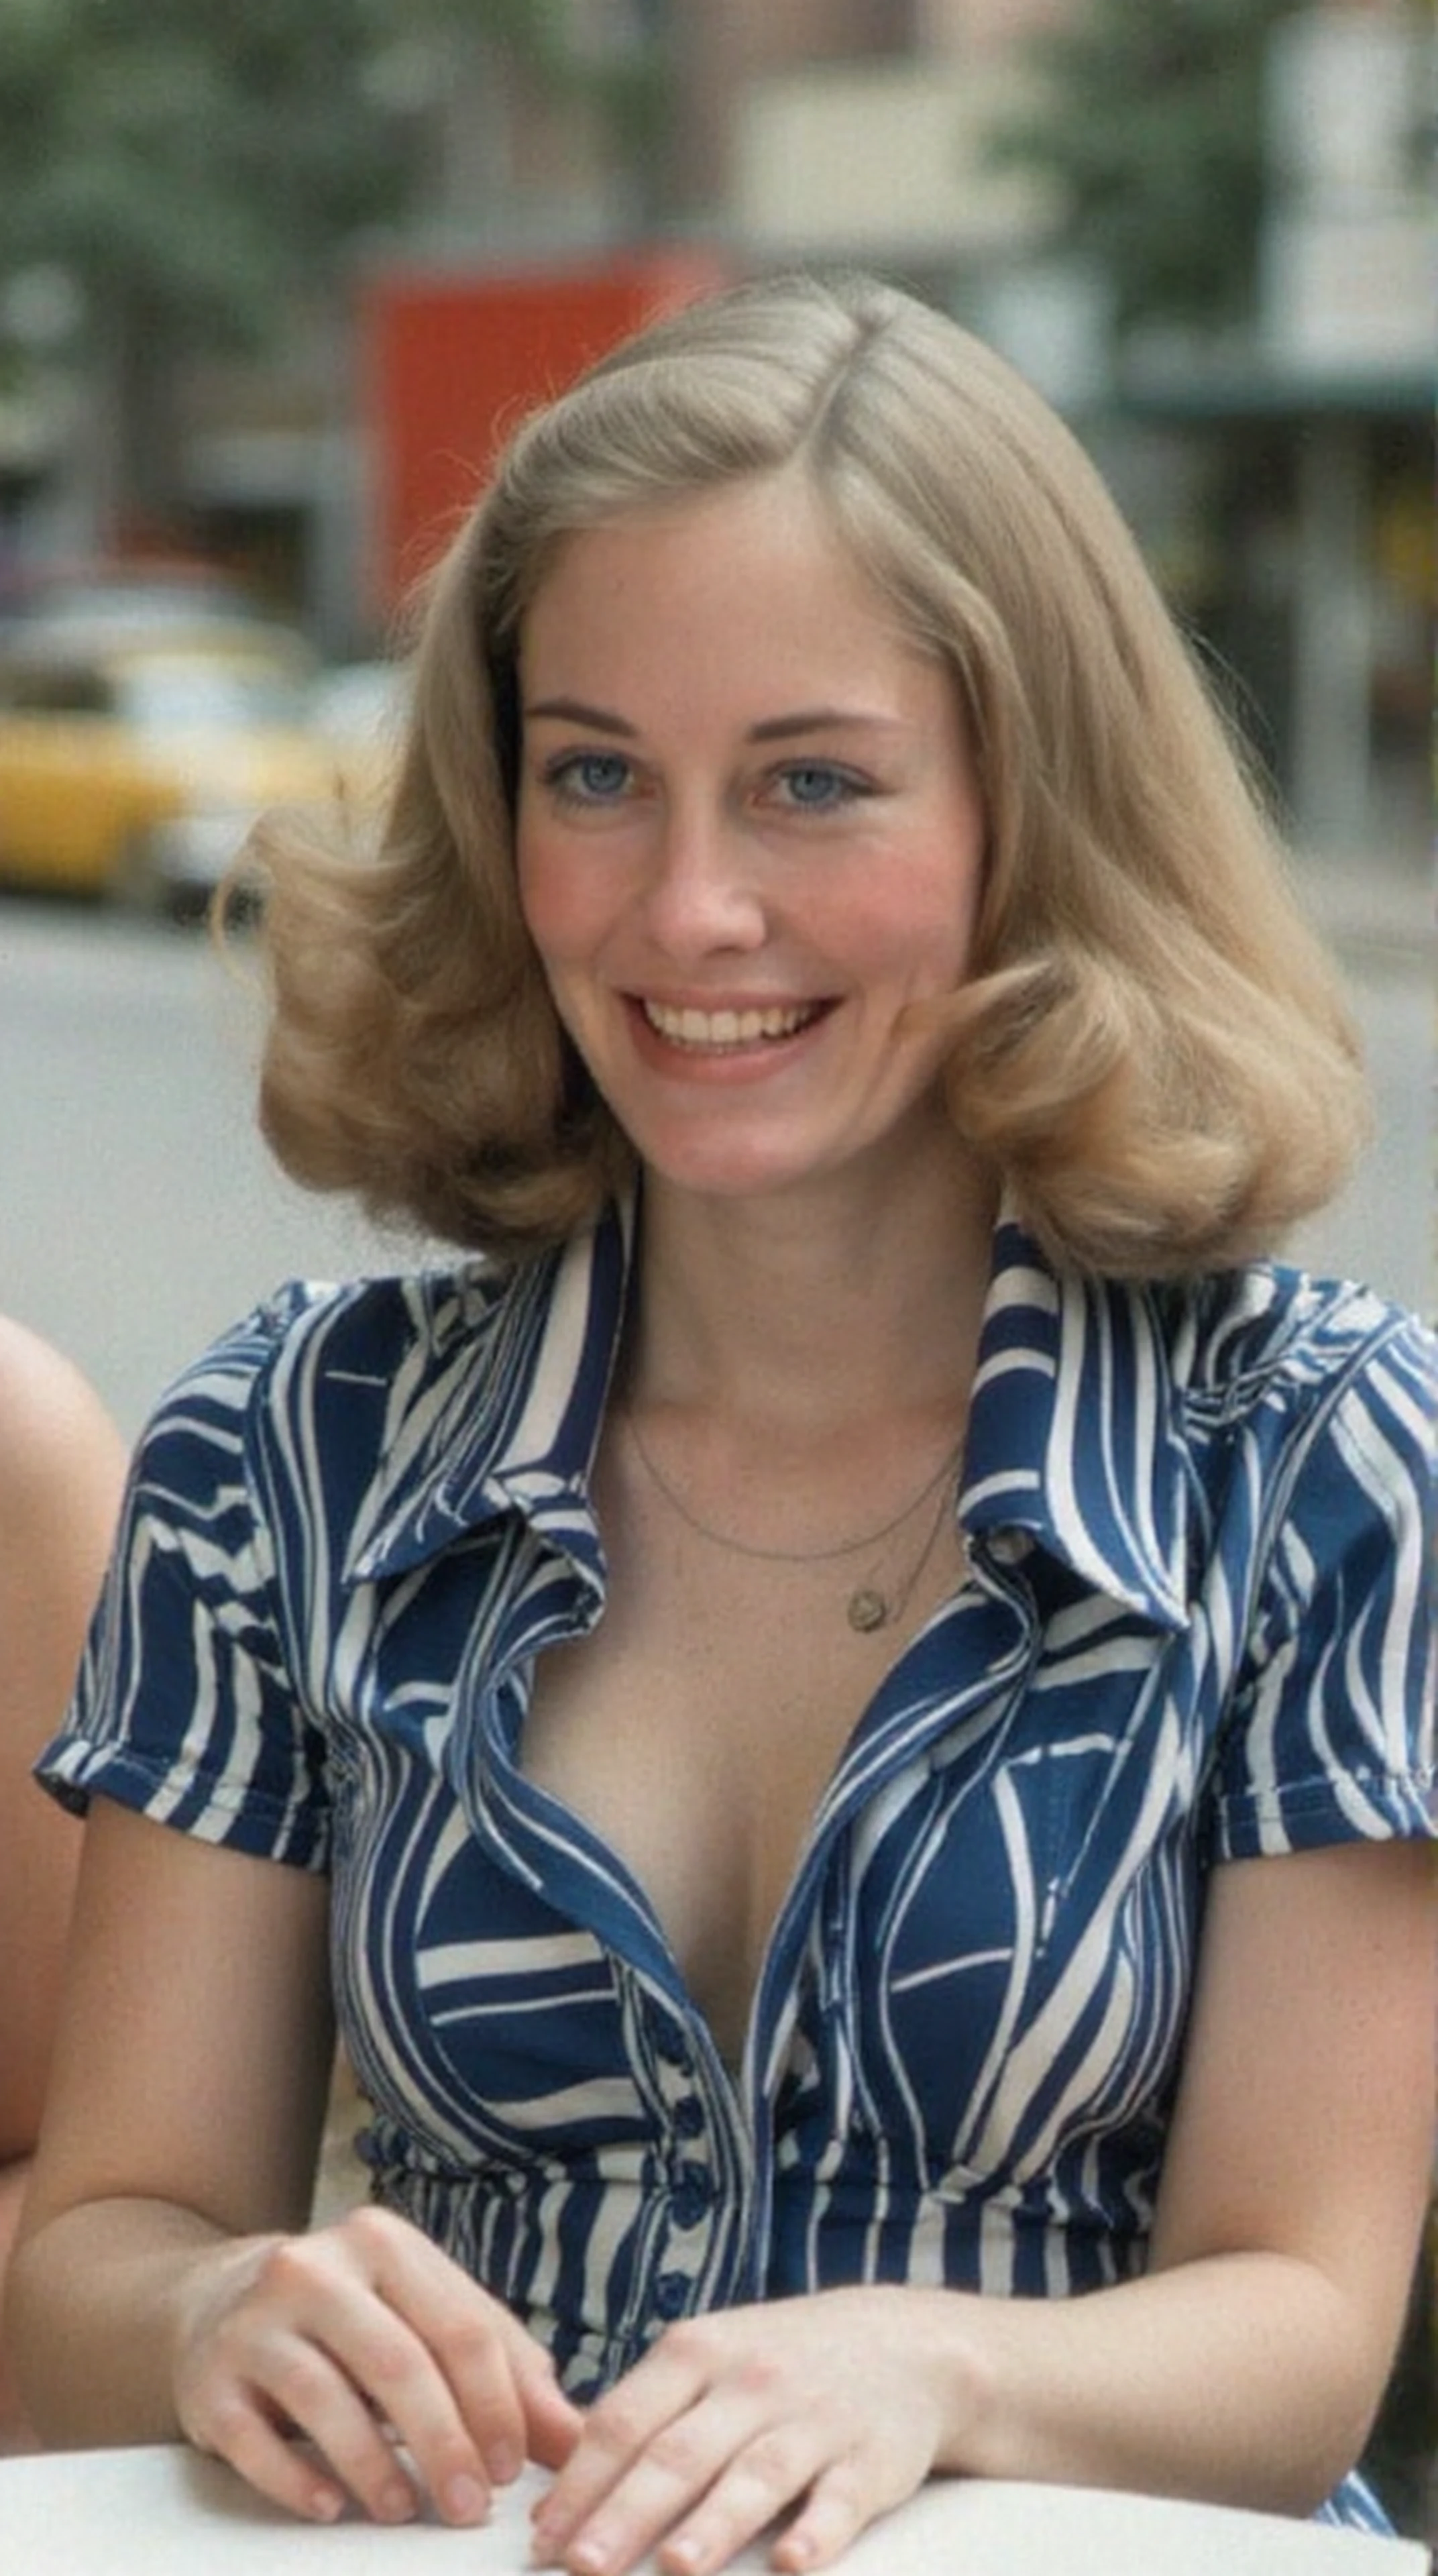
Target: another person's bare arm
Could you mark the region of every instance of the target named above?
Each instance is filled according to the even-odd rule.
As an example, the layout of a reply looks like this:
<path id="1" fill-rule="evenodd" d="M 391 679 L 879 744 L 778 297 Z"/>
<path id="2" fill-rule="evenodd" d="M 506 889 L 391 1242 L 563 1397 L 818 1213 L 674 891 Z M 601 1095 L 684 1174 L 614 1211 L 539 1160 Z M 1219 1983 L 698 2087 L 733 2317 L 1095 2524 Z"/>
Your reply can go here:
<path id="1" fill-rule="evenodd" d="M 69 1905 L 79 1848 L 79 1832 L 29 1778 L 31 1764 L 63 1715 L 112 1531 L 125 1462 L 120 1434 L 80 1373 L 47 1343 L 14 1321 L 0 1316 L 0 2285 L 4 2276 L 44 2096 Z M 0 2446 L 18 2436 L 18 2408 L 0 2341 Z"/>

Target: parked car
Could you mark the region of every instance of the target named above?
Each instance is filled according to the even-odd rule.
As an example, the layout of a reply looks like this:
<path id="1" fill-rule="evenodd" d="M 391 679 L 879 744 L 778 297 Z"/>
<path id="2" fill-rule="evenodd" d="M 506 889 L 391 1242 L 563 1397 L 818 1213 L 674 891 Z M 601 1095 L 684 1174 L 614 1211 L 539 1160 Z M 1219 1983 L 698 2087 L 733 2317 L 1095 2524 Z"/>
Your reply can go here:
<path id="1" fill-rule="evenodd" d="M 42 624 L 50 631 L 63 622 L 84 626 L 92 636 L 102 624 L 117 634 L 140 627 L 168 627 L 203 619 L 248 622 L 265 614 L 252 592 L 236 575 L 207 562 L 167 554 L 12 564 L 0 559 L 0 646 Z"/>
<path id="2" fill-rule="evenodd" d="M 188 627 L 160 622 L 152 631 L 38 618 L 0 652 L 0 883 L 200 912 L 265 807 L 323 802 L 333 794 L 335 762 L 309 722 L 313 658 L 298 636 L 257 623 L 205 620 Z"/>

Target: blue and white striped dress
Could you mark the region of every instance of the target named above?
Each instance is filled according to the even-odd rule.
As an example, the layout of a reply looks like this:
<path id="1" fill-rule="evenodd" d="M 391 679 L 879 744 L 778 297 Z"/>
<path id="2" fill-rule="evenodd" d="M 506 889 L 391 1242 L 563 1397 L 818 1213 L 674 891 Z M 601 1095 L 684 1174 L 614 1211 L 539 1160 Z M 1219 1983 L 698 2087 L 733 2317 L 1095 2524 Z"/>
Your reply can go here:
<path id="1" fill-rule="evenodd" d="M 1424 1332 L 1370 1293 L 1261 1265 L 1185 1286 L 1127 1287 L 1057 1278 L 1013 1224 L 999 1226 L 960 1504 L 972 1571 L 883 1682 L 829 1784 L 771 1938 L 741 2070 L 722 2064 L 642 1889 L 594 1834 L 518 1768 L 534 1656 L 601 1615 L 606 1566 L 586 1491 L 630 1277 L 628 1227 L 618 1216 L 553 1259 L 499 1282 L 477 1267 L 279 1295 L 193 1366 L 160 1407 L 137 1456 L 120 1546 L 68 1726 L 43 1771 L 74 1802 L 101 1791 L 195 1835 L 329 1874 L 340 2024 L 374 2116 L 364 2141 L 377 2197 L 414 2219 L 551 2344 L 569 2389 L 585 2396 L 621 2372 L 670 2319 L 717 2304 L 857 2280 L 914 2281 L 1036 2297 L 1086 2291 L 1143 2269 L 1210 1868 L 1216 1861 L 1431 1830 L 1431 1595 L 1435 1353 Z M 1340 2521 L 1378 2520 L 1356 2479 L 1324 2510 Z"/>

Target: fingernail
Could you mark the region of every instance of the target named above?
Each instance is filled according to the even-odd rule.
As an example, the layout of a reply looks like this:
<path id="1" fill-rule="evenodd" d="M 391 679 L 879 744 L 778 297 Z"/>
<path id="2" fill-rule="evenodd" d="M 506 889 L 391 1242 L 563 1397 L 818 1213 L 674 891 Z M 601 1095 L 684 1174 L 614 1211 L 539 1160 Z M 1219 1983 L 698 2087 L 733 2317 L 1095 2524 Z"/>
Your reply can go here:
<path id="1" fill-rule="evenodd" d="M 473 2478 L 459 2475 L 446 2486 L 444 2499 L 446 2511 L 451 2520 L 462 2523 L 475 2523 L 483 2520 L 487 2514 L 489 2499 L 485 2489 Z"/>
<path id="2" fill-rule="evenodd" d="M 518 2476 L 522 2465 L 522 2457 L 518 2450 L 508 2443 L 502 2442 L 495 2445 L 487 2455 L 486 2465 L 491 2481 L 496 2484 L 508 2484 Z"/>
<path id="3" fill-rule="evenodd" d="M 398 2481 L 385 2487 L 378 2498 L 377 2517 L 385 2523 L 402 2523 L 412 2519 L 417 2504 L 412 2489 L 406 2484 Z"/>

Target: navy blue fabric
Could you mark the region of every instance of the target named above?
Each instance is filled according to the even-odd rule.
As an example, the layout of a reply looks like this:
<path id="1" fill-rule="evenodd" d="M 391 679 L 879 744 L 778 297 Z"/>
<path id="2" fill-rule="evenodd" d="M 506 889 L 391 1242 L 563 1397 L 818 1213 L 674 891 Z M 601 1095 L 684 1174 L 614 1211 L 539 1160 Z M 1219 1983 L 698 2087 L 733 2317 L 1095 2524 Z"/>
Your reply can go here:
<path id="1" fill-rule="evenodd" d="M 1124 1287 L 1057 1277 L 1012 1223 L 998 1228 L 960 1504 L 971 1570 L 879 1688 L 830 1782 L 769 1945 L 742 2070 L 723 2066 L 641 1887 L 583 1824 L 524 1776 L 517 1755 L 535 1656 L 603 1614 L 605 1556 L 586 1493 L 628 1290 L 631 1219 L 616 1213 L 589 1239 L 505 1282 L 476 1267 L 280 1294 L 202 1358 L 162 1403 L 137 1455 L 121 1542 L 69 1722 L 41 1771 L 73 1803 L 103 1792 L 201 1837 L 332 1874 L 334 1970 L 343 2034 L 374 2115 L 365 2140 L 376 2196 L 412 2217 L 546 2338 L 576 2395 L 606 2385 L 674 2316 L 741 2299 L 879 2278 L 1042 2297 L 1088 2291 L 1142 2270 L 1178 2067 L 1208 1871 L 1220 1861 L 1430 1830 L 1434 1344 L 1372 1293 L 1263 1264 L 1184 1286 Z M 1384 2527 L 1356 2478 L 1325 2508 L 1328 2518 Z"/>

